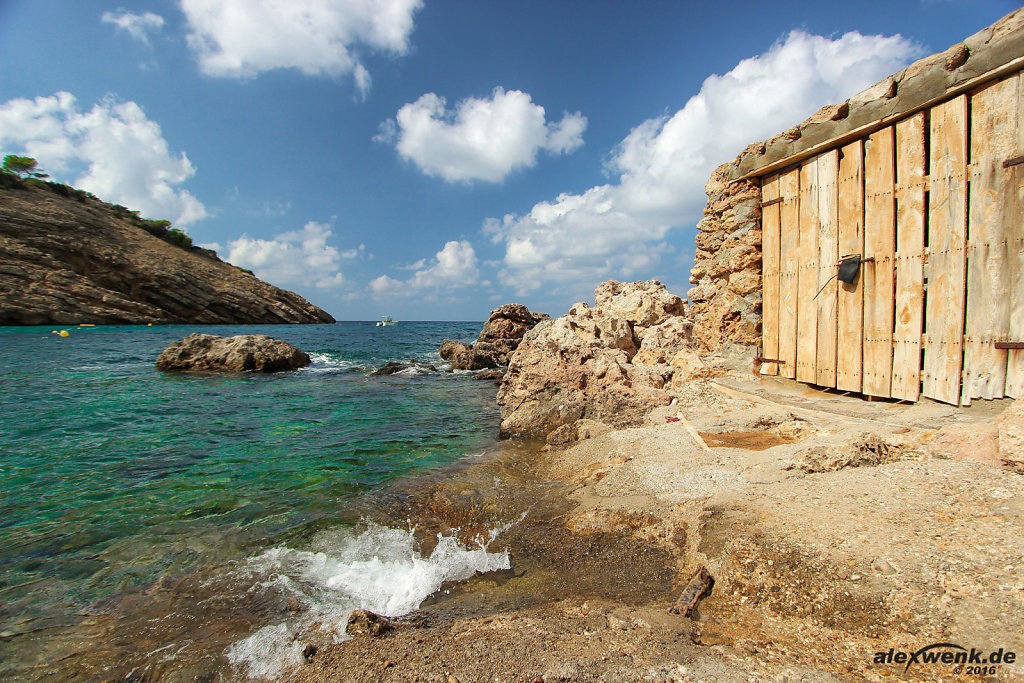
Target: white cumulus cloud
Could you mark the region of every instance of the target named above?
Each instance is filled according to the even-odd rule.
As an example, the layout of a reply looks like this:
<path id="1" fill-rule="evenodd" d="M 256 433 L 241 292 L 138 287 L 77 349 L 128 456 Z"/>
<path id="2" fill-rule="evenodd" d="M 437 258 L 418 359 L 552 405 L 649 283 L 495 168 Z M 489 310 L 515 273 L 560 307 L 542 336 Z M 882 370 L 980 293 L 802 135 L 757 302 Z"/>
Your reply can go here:
<path id="1" fill-rule="evenodd" d="M 393 142 L 400 156 L 416 164 L 425 174 L 440 177 L 449 182 L 480 180 L 498 182 L 517 169 L 535 166 L 538 151 L 544 150 L 552 154 L 572 153 L 583 144 L 582 136 L 588 121 L 581 113 L 565 113 L 560 121 L 547 123 L 544 107 L 533 102 L 529 94 L 516 90 L 506 91 L 498 86 L 489 99 L 468 98 L 459 102 L 453 110 L 448 110 L 445 98 L 433 93 L 424 94 L 414 102 L 403 105 L 394 119 L 386 121 L 376 139 L 382 142 Z"/>
<path id="2" fill-rule="evenodd" d="M 618 181 L 593 187 L 581 194 L 563 194 L 535 205 L 525 216 L 511 215 L 485 221 L 483 231 L 506 246 L 501 280 L 524 294 L 550 283 L 595 282 L 605 278 L 648 274 L 669 248 L 664 240 L 671 229 L 697 222 L 707 199 L 702 188 L 713 169 L 737 155 L 746 145 L 771 136 L 799 122 L 825 104 L 839 102 L 897 70 L 922 53 L 920 47 L 900 36 L 865 36 L 854 32 L 832 39 L 795 30 L 765 53 L 742 61 L 726 74 L 708 76 L 699 92 L 674 114 L 642 122 L 615 148 L 606 168 Z"/>
<path id="3" fill-rule="evenodd" d="M 101 21 L 115 25 L 119 30 L 123 30 L 135 39 L 149 45 L 149 35 L 157 33 L 162 30 L 164 23 L 163 16 L 150 12 L 139 14 L 120 8 L 116 12 L 106 11 L 101 16 Z"/>
<path id="4" fill-rule="evenodd" d="M 370 75 L 359 59 L 359 50 L 373 50 L 402 55 L 408 51 L 415 13 L 422 5 L 422 0 L 179 0 L 189 25 L 188 44 L 197 55 L 201 70 L 208 75 L 223 77 L 253 77 L 267 70 L 294 68 L 308 75 L 338 76 L 352 74 L 361 96 L 365 96 L 371 82 Z"/>
<path id="5" fill-rule="evenodd" d="M 38 160 L 39 166 L 55 177 L 71 177 L 70 184 L 88 190 L 103 199 L 125 205 L 151 218 L 169 219 L 181 228 L 208 215 L 205 208 L 189 191 L 177 188 L 196 172 L 185 153 L 172 153 L 157 123 L 147 118 L 145 112 L 134 102 L 119 102 L 109 96 L 86 111 L 80 111 L 74 96 L 64 91 L 52 96 L 10 100 L 0 105 L 0 146 L 7 148 L 16 147 Z"/>
<path id="6" fill-rule="evenodd" d="M 349 258 L 348 252 L 343 253 L 327 242 L 333 234 L 329 225 L 310 221 L 300 230 L 285 232 L 269 240 L 250 237 L 246 234 L 228 243 L 228 261 L 236 265 L 253 270 L 257 277 L 277 285 L 298 286 L 313 286 L 326 289 L 342 285 L 345 281 L 338 262 L 343 258 Z"/>
<path id="7" fill-rule="evenodd" d="M 448 241 L 441 251 L 437 252 L 429 266 L 422 260 L 413 265 L 418 266 L 411 278 L 403 281 L 382 275 L 370 282 L 370 289 L 377 294 L 421 294 L 427 291 L 435 292 L 469 286 L 476 284 L 479 274 L 476 255 L 473 246 L 467 241 Z"/>

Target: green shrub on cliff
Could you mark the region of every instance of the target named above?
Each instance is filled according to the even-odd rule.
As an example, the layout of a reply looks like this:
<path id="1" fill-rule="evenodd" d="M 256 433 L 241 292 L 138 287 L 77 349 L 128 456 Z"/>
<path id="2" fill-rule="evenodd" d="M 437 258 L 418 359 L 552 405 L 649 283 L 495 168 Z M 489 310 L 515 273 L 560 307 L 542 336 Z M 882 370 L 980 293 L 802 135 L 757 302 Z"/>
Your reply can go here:
<path id="1" fill-rule="evenodd" d="M 213 250 L 195 248 L 192 239 L 184 230 L 172 227 L 171 221 L 142 218 L 139 211 L 130 209 L 122 205 L 104 202 L 91 193 L 62 183 L 44 180 L 48 175 L 37 170 L 36 160 L 30 157 L 22 157 L 15 155 L 5 155 L 0 172 L 0 189 L 15 189 L 22 190 L 32 187 L 44 189 L 63 197 L 72 198 L 81 203 L 91 200 L 96 201 L 110 214 L 145 230 L 159 239 L 189 251 L 202 252 L 198 254 L 214 260 L 220 260 Z"/>

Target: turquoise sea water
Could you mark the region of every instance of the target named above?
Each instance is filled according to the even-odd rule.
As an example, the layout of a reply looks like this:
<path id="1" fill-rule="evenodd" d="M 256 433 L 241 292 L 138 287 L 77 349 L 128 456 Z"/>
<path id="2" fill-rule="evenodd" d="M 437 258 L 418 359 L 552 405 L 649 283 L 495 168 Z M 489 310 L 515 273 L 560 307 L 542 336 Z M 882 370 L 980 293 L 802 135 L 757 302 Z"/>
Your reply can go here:
<path id="1" fill-rule="evenodd" d="M 258 557 L 271 550 L 303 545 L 297 539 L 313 533 L 349 533 L 338 543 L 370 543 L 368 536 L 352 536 L 353 498 L 402 478 L 430 471 L 487 447 L 496 439 L 498 420 L 494 385 L 460 373 L 441 372 L 373 377 L 369 373 L 387 361 L 413 359 L 443 365 L 435 352 L 444 338 L 473 340 L 481 323 L 404 323 L 384 329 L 367 323 L 303 326 L 187 327 L 68 327 L 69 337 L 59 338 L 52 327 L 0 328 L 0 613 L 1 675 L 35 662 L 25 650 L 39 650 L 47 635 L 80 624 L 84 616 L 96 615 L 118 595 L 224 563 Z M 311 354 L 312 367 L 287 374 L 196 375 L 157 372 L 154 361 L 165 345 L 195 331 L 224 335 L 264 333 L 290 342 Z M 379 549 L 348 549 L 360 557 L 380 557 Z"/>

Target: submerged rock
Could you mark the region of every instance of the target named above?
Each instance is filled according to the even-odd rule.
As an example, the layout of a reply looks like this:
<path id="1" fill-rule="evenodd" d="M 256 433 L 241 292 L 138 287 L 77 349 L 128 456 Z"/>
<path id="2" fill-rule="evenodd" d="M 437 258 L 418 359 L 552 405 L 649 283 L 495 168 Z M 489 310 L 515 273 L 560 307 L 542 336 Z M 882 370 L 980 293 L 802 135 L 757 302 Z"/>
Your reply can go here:
<path id="1" fill-rule="evenodd" d="M 213 371 L 241 372 L 246 371 L 271 372 L 296 369 L 307 366 L 311 363 L 309 355 L 285 341 L 274 339 L 266 335 L 240 335 L 226 338 L 213 335 L 194 333 L 182 340 L 172 343 L 165 348 L 156 361 L 156 367 L 161 370 Z"/>
<path id="2" fill-rule="evenodd" d="M 385 376 L 395 374 L 406 370 L 413 369 L 422 372 L 436 372 L 437 368 L 433 365 L 413 360 L 408 362 L 400 362 L 390 361 L 380 368 L 370 373 L 371 376 Z"/>

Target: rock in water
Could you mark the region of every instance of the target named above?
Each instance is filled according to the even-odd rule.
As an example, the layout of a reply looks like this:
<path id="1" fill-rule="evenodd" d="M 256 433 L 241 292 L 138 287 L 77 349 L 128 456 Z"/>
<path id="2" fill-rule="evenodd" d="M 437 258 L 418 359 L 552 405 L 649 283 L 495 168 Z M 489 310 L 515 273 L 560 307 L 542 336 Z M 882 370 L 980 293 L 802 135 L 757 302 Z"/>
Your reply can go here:
<path id="1" fill-rule="evenodd" d="M 371 376 L 386 376 L 396 374 L 411 369 L 421 372 L 436 372 L 436 366 L 412 360 L 406 363 L 402 362 L 390 361 L 386 363 L 380 368 L 370 373 Z"/>
<path id="2" fill-rule="evenodd" d="M 505 304 L 493 310 L 483 327 L 474 346 L 475 351 L 490 356 L 496 365 L 507 366 L 512 355 L 526 333 L 542 321 L 550 319 L 548 314 L 530 311 L 526 306 L 519 304 Z"/>
<path id="3" fill-rule="evenodd" d="M 492 311 L 475 344 L 444 339 L 439 351 L 441 358 L 450 361 L 453 370 L 477 370 L 508 365 L 512 355 L 520 343 L 525 334 L 539 323 L 550 318 L 547 314 L 530 311 L 526 306 L 519 304 L 505 304 Z"/>
<path id="4" fill-rule="evenodd" d="M 489 355 L 477 352 L 472 344 L 451 340 L 444 340 L 439 350 L 441 358 L 450 362 L 453 370 L 477 370 L 496 367 L 496 361 Z"/>
<path id="5" fill-rule="evenodd" d="M 161 353 L 156 362 L 156 367 L 161 370 L 213 371 L 241 372 L 246 371 L 271 372 L 296 369 L 307 366 L 311 363 L 309 355 L 285 341 L 274 339 L 266 335 L 241 335 L 228 338 L 205 334 L 194 333 L 182 340 L 172 343 Z"/>

